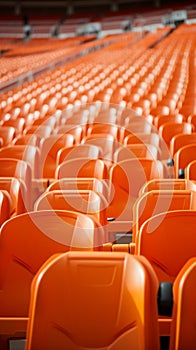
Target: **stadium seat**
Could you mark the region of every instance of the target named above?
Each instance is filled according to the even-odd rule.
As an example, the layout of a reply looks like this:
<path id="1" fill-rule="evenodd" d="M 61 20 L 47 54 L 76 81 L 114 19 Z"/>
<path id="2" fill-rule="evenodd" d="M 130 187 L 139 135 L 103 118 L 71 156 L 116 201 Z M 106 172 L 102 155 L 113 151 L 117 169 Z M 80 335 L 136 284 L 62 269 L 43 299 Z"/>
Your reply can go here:
<path id="1" fill-rule="evenodd" d="M 156 298 L 157 292 L 157 280 L 149 263 L 143 258 L 121 253 L 90 253 L 73 252 L 54 256 L 41 268 L 33 282 L 30 309 L 26 350 L 48 349 L 54 347 L 60 349 L 104 349 L 108 348 L 117 350 L 133 348 L 140 350 L 159 350 L 159 345 Z M 64 317 L 65 313 L 70 317 Z"/>

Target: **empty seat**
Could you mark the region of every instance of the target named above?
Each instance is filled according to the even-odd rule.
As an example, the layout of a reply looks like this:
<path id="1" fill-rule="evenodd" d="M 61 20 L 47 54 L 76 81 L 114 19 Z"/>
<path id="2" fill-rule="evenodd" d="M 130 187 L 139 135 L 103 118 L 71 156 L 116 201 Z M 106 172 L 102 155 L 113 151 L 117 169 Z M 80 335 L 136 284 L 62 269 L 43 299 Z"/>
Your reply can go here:
<path id="1" fill-rule="evenodd" d="M 11 143 L 15 136 L 15 128 L 11 126 L 0 126 L 0 136 L 3 141 L 3 146 L 7 146 L 7 145 L 11 144 Z"/>
<path id="2" fill-rule="evenodd" d="M 11 199 L 9 193 L 7 191 L 3 190 L 0 189 L 0 227 L 8 218 L 9 220 L 11 209 Z"/>
<path id="3" fill-rule="evenodd" d="M 27 162 L 28 162 L 31 167 L 32 171 L 32 174 L 34 178 L 39 178 L 40 176 L 40 153 L 38 148 L 34 146 L 28 145 L 13 145 L 15 146 L 10 146 L 4 147 L 0 149 L 0 158 L 13 158 L 23 160 Z"/>
<path id="4" fill-rule="evenodd" d="M 196 210 L 196 192 L 188 190 L 173 190 L 151 190 L 150 192 L 146 192 L 139 197 L 136 201 L 133 207 L 133 214 L 132 241 L 135 241 L 135 238 L 138 233 L 140 229 L 142 224 L 148 219 L 157 214 L 173 210 L 186 210 L 184 209 Z"/>
<path id="5" fill-rule="evenodd" d="M 70 147 L 74 144 L 74 139 L 73 135 L 69 134 L 58 134 L 56 135 L 52 135 L 42 140 L 40 145 L 41 151 L 41 176 L 44 178 L 53 178 L 55 177 L 55 173 L 57 162 L 57 155 L 59 150 L 64 147 Z"/>
<path id="6" fill-rule="evenodd" d="M 178 134 L 173 137 L 172 138 L 170 142 L 170 151 L 172 156 L 182 147 L 189 144 L 196 143 L 196 133 L 192 133 L 190 134 Z"/>
<path id="7" fill-rule="evenodd" d="M 158 287 L 156 278 L 150 265 L 144 258 L 140 258 L 121 253 L 90 253 L 72 252 L 57 255 L 48 260 L 38 273 L 32 285 L 32 290 L 26 350 L 38 350 L 51 348 L 80 350 L 85 349 L 114 349 L 119 350 L 131 348 L 141 350 L 159 350 L 156 296 Z"/>
<path id="8" fill-rule="evenodd" d="M 196 339 L 195 325 L 196 321 L 196 301 L 195 297 L 196 289 L 196 259 L 195 257 L 187 261 L 187 263 L 183 266 L 176 279 L 173 286 L 173 293 L 174 299 L 173 308 L 171 329 L 170 342 L 169 350 L 177 350 L 179 349 L 184 350 L 188 349 L 193 350 L 195 349 Z"/>
<path id="9" fill-rule="evenodd" d="M 126 146 L 121 146 L 114 152 L 113 159 L 114 162 L 118 163 L 118 162 L 126 159 L 137 158 L 157 159 L 157 149 L 155 146 L 147 144 L 130 144 Z"/>
<path id="10" fill-rule="evenodd" d="M 119 220 L 132 220 L 132 208 L 134 203 L 138 196 L 141 186 L 148 180 L 155 178 L 159 178 L 163 177 L 163 167 L 161 162 L 155 160 L 143 158 L 133 158 L 124 160 L 112 166 L 110 170 L 109 195 L 110 197 L 109 202 L 109 206 L 107 212 L 107 217 L 112 217 Z"/>
<path id="11" fill-rule="evenodd" d="M 57 210 L 68 210 L 78 212 L 89 215 L 93 216 L 99 221 L 102 226 L 106 225 L 107 222 L 106 217 L 106 212 L 107 202 L 104 197 L 101 193 L 97 193 L 91 190 L 82 190 L 76 189 L 78 190 L 70 189 L 64 190 L 60 189 L 60 190 L 45 191 L 37 200 L 34 207 L 34 210 L 48 210 L 52 209 Z"/>
<path id="12" fill-rule="evenodd" d="M 0 190 L 3 190 L 8 192 L 10 196 L 10 215 L 17 215 L 23 213 L 27 210 L 25 206 L 25 200 L 27 197 L 27 189 L 23 181 L 21 181 L 18 179 L 14 177 L 0 177 Z"/>
<path id="13" fill-rule="evenodd" d="M 95 230 L 95 225 L 93 220 L 86 215 L 68 211 L 58 211 L 51 210 L 47 211 L 30 212 L 16 216 L 6 221 L 2 226 L 0 238 L 0 335 L 16 336 L 19 331 L 25 333 L 27 324 L 31 282 L 40 267 L 52 254 L 65 252 L 69 250 L 90 250 L 97 249 L 95 242 L 102 238 L 102 229 Z"/>
<path id="14" fill-rule="evenodd" d="M 196 143 L 192 144 L 189 144 L 182 147 L 175 153 L 174 157 L 174 161 L 176 177 L 180 176 L 180 172 L 182 172 L 190 162 L 195 160 L 196 150 Z"/>
<path id="15" fill-rule="evenodd" d="M 187 179 L 175 179 L 177 178 L 171 179 L 163 179 L 159 178 L 161 179 L 153 179 L 148 181 L 142 186 L 140 190 L 139 195 L 141 195 L 146 192 L 148 192 L 154 190 L 171 190 L 169 191 L 178 190 L 192 190 L 196 191 L 196 187 L 195 184 Z"/>
<path id="16" fill-rule="evenodd" d="M 92 159 L 97 159 L 102 157 L 102 152 L 101 148 L 95 145 L 91 144 L 83 144 L 79 145 L 70 147 L 64 147 L 59 150 L 57 156 L 57 165 L 58 165 L 64 161 L 70 159 L 78 158 L 80 157 Z"/>
<path id="17" fill-rule="evenodd" d="M 190 162 L 185 169 L 185 177 L 190 180 L 194 180 L 192 181 L 196 182 L 196 160 L 194 160 Z"/>
<path id="18" fill-rule="evenodd" d="M 22 160 L 15 159 L 9 158 L 0 158 L 0 176 L 3 177 L 15 177 L 20 180 L 24 184 L 27 195 L 24 199 L 26 209 L 30 210 L 31 206 L 31 198 L 32 178 L 32 170 L 29 164 L 26 162 Z"/>
<path id="19" fill-rule="evenodd" d="M 98 159 L 94 159 L 90 160 L 87 158 L 74 158 L 76 159 L 71 159 L 63 162 L 56 168 L 56 172 L 55 176 L 58 180 L 59 179 L 66 177 L 94 177 L 101 180 L 103 179 L 107 179 L 108 177 L 108 172 L 107 167 L 104 162 L 103 160 Z"/>
<path id="20" fill-rule="evenodd" d="M 157 275 L 160 282 L 165 281 L 173 283 L 184 264 L 192 257 L 196 256 L 196 238 L 195 234 L 196 216 L 196 210 L 175 210 L 173 211 L 163 212 L 152 217 L 145 221 L 141 227 L 136 237 L 135 248 L 135 253 L 146 257 L 152 265 Z"/>

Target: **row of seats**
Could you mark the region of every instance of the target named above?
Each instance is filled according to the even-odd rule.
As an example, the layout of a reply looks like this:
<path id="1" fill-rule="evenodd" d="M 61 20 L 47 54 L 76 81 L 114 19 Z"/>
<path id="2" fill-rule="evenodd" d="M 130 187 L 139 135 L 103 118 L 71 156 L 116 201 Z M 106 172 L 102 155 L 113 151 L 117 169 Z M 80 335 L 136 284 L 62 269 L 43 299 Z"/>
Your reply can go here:
<path id="1" fill-rule="evenodd" d="M 110 46 L 44 75 L 36 80 L 4 94 L 1 101 L 2 146 L 0 150 L 0 193 L 2 197 L 0 248 L 0 346 L 5 350 L 10 338 L 27 337 L 26 349 L 74 348 L 105 348 L 126 349 L 130 344 L 137 349 L 159 349 L 159 336 L 170 336 L 170 350 L 181 348 L 179 344 L 183 338 L 182 348 L 194 348 L 194 332 L 191 325 L 184 336 L 178 321 L 182 318 L 194 323 L 188 310 L 187 316 L 179 316 L 178 298 L 187 304 L 190 298 L 182 299 L 178 294 L 184 280 L 184 273 L 191 271 L 195 249 L 194 227 L 196 218 L 195 203 L 195 183 L 187 177 L 188 170 L 195 158 L 195 135 L 193 118 L 180 112 L 187 97 L 190 78 L 185 67 L 195 47 L 194 37 L 186 32 L 186 27 L 182 26 L 155 47 L 148 49 L 154 39 L 163 37 L 161 33 L 148 35 L 134 45 L 132 35 L 121 43 L 119 38 Z M 158 122 L 160 109 L 166 110 L 163 124 Z M 56 270 L 58 263 L 66 273 L 62 280 L 60 271 Z M 186 179 L 178 179 L 180 169 L 185 171 Z M 105 66 L 100 63 L 102 54 L 106 54 Z M 84 65 L 88 59 L 97 63 L 93 70 L 92 63 Z M 182 144 L 173 142 L 182 134 Z M 4 131 L 10 138 L 5 146 Z M 183 40 L 179 43 L 179 35 L 184 29 Z M 165 304 L 157 307 L 162 298 L 166 298 Z M 49 282 L 50 271 L 56 278 Z M 171 92 L 174 103 L 167 100 Z M 132 44 L 135 51 L 130 58 L 131 49 Z M 185 149 L 189 150 L 187 156 L 183 153 Z M 172 292 L 175 302 L 172 308 Z M 173 143 L 175 151 L 170 152 Z M 57 298 L 61 306 L 57 308 Z M 117 62 L 111 63 L 115 56 Z M 119 103 L 110 105 L 110 101 Z M 190 286 L 194 291 L 194 282 Z M 62 301 L 62 293 L 66 300 Z"/>

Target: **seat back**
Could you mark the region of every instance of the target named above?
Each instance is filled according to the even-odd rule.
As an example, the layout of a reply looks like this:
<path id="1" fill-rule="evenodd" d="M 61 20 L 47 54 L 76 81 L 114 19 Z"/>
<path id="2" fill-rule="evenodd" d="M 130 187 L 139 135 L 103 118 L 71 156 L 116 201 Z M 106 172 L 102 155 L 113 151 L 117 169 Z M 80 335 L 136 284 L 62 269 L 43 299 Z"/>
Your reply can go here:
<path id="1" fill-rule="evenodd" d="M 55 176 L 58 180 L 59 179 L 67 177 L 90 177 L 100 179 L 100 180 L 109 178 L 108 177 L 108 172 L 107 167 L 104 162 L 104 161 L 99 159 L 95 159 L 89 160 L 88 158 L 84 158 L 80 157 L 82 158 L 78 158 L 67 160 L 62 163 L 56 168 L 56 172 Z"/>
<path id="2" fill-rule="evenodd" d="M 157 159 L 157 149 L 155 146 L 147 144 L 130 144 L 126 146 L 120 146 L 114 153 L 113 158 L 114 162 L 118 163 L 118 162 L 123 160 L 125 159 L 138 158 Z"/>
<path id="3" fill-rule="evenodd" d="M 102 195 L 91 190 L 64 190 L 56 190 L 45 192 L 39 197 L 35 204 L 34 210 L 48 210 L 52 209 L 57 210 L 68 210 L 78 212 L 89 215 L 94 215 L 103 227 L 107 223 L 106 216 L 106 212 L 107 202 Z"/>
<path id="4" fill-rule="evenodd" d="M 177 151 L 174 157 L 174 161 L 175 167 L 176 177 L 180 176 L 179 175 L 179 170 L 182 169 L 184 170 L 186 167 L 190 162 L 195 160 L 196 152 L 196 143 L 192 144 L 189 144 L 182 147 Z"/>
<path id="5" fill-rule="evenodd" d="M 196 259 L 195 257 L 189 260 L 188 260 L 181 270 L 176 279 L 173 286 L 173 291 L 174 299 L 171 329 L 170 342 L 170 350 L 175 350 L 179 349 L 184 350 L 188 349 L 193 350 L 195 349 L 196 339 L 195 325 L 196 323 L 196 313 L 193 311 L 196 310 L 196 301 L 195 297 L 196 289 Z"/>
<path id="6" fill-rule="evenodd" d="M 4 190 L 8 192 L 10 195 L 11 203 L 10 214 L 13 215 L 17 215 L 25 212 L 26 211 L 25 204 L 25 199 L 27 196 L 27 190 L 26 188 L 25 183 L 14 177 L 0 177 L 0 190 Z"/>
<path id="7" fill-rule="evenodd" d="M 20 180 L 20 181 L 24 183 L 26 196 L 23 196 L 23 197 L 25 204 L 26 209 L 30 210 L 31 204 L 31 198 L 32 178 L 32 170 L 29 164 L 26 162 L 22 160 L 15 159 L 9 158 L 0 158 L 0 177 L 14 177 Z"/>
<path id="8" fill-rule="evenodd" d="M 129 348 L 146 350 L 159 349 L 159 341 L 157 323 L 157 308 L 156 303 L 157 281 L 152 269 L 147 261 L 143 258 L 135 257 L 121 253 L 88 253 L 74 252 L 54 256 L 42 267 L 33 282 L 30 309 L 30 316 L 27 335 L 27 350 L 36 350 L 53 348 L 78 350 L 87 349 L 129 349 Z"/>
<path id="9" fill-rule="evenodd" d="M 172 138 L 170 142 L 170 149 L 172 156 L 182 147 L 189 144 L 196 143 L 196 132 L 189 134 L 178 134 L 173 137 Z"/>
<path id="10" fill-rule="evenodd" d="M 41 173 L 42 177 L 47 178 L 54 178 L 55 171 L 57 162 L 57 155 L 59 150 L 64 147 L 70 147 L 74 144 L 74 139 L 73 135 L 69 134 L 59 134 L 55 135 L 52 135 L 46 138 L 41 141 Z"/>
<path id="11" fill-rule="evenodd" d="M 94 242 L 98 238 L 94 237 L 103 231 L 95 232 L 95 225 L 93 220 L 86 215 L 68 211 L 59 211 L 49 210 L 45 211 L 30 212 L 16 216 L 8 220 L 2 225 L 0 239 L 0 316 L 9 317 L 27 317 L 30 293 L 30 287 L 33 277 L 41 266 L 52 254 L 65 252 L 69 250 L 91 250 L 96 249 Z"/>
<path id="12" fill-rule="evenodd" d="M 102 152 L 101 148 L 95 145 L 91 144 L 82 144 L 80 145 L 79 145 L 71 147 L 64 147 L 60 149 L 57 155 L 57 165 L 58 165 L 64 161 L 70 159 L 82 157 L 85 158 L 93 159 L 97 159 L 102 156 Z"/>
<path id="13" fill-rule="evenodd" d="M 0 136 L 3 141 L 3 146 L 7 146 L 7 145 L 11 144 L 11 143 L 15 136 L 15 128 L 11 126 L 0 126 Z"/>
<path id="14" fill-rule="evenodd" d="M 186 168 L 185 173 L 186 178 L 190 180 L 196 181 L 196 160 L 194 160 L 190 162 Z"/>
<path id="15" fill-rule="evenodd" d="M 145 256 L 151 263 L 160 281 L 174 282 L 174 281 L 184 264 L 192 257 L 196 256 L 196 238 L 195 234 L 196 216 L 196 211 L 192 210 L 176 210 L 158 214 L 145 221 L 141 227 L 136 237 L 136 241 L 135 245 L 137 254 Z"/>
<path id="16" fill-rule="evenodd" d="M 187 210 L 189 209 L 196 210 L 196 192 L 189 190 L 153 190 L 149 192 L 146 192 L 139 197 L 136 201 L 133 207 L 133 225 L 132 229 L 133 233 L 132 237 L 132 241 L 135 241 L 135 238 L 140 229 L 142 224 L 148 219 L 153 216 L 162 212 L 165 212 L 173 210 Z"/>
<path id="17" fill-rule="evenodd" d="M 193 130 L 193 126 L 191 124 L 184 122 L 180 123 L 172 122 L 168 122 L 160 126 L 159 130 L 160 134 L 163 138 L 169 149 L 170 145 L 170 142 L 173 136 L 174 136 L 181 133 L 187 134 L 191 134 Z"/>
<path id="18" fill-rule="evenodd" d="M 196 186 L 193 182 L 188 180 L 189 179 L 163 179 L 159 178 L 161 179 L 152 179 L 146 182 L 141 188 L 139 194 L 140 196 L 146 192 L 149 192 L 153 190 L 172 190 L 170 191 L 177 190 L 192 190 L 196 191 Z"/>
<path id="19" fill-rule="evenodd" d="M 0 226 L 7 220 L 9 219 L 11 210 L 11 200 L 10 196 L 8 192 L 4 190 L 0 190 Z"/>
<path id="20" fill-rule="evenodd" d="M 134 203 L 138 196 L 141 186 L 148 180 L 152 178 L 158 178 L 163 177 L 163 167 L 161 162 L 159 161 L 143 158 L 135 158 L 133 159 L 127 159 L 120 162 L 112 166 L 110 170 L 109 193 L 109 200 L 110 204 L 108 210 L 108 217 L 113 217 L 120 220 L 132 220 L 132 208 Z"/>
<path id="21" fill-rule="evenodd" d="M 34 178 L 39 178 L 40 176 L 40 153 L 38 148 L 34 146 L 28 145 L 13 145 L 15 146 L 10 146 L 4 147 L 0 149 L 0 158 L 11 158 L 20 159 L 25 161 L 28 162 L 31 167 L 32 170 L 32 174 Z"/>
<path id="22" fill-rule="evenodd" d="M 139 143 L 149 144 L 153 145 L 158 148 L 159 146 L 160 141 L 160 137 L 158 133 L 152 133 L 148 134 L 142 133 L 139 133 L 135 134 L 131 134 L 125 137 L 124 142 L 125 145 Z"/>

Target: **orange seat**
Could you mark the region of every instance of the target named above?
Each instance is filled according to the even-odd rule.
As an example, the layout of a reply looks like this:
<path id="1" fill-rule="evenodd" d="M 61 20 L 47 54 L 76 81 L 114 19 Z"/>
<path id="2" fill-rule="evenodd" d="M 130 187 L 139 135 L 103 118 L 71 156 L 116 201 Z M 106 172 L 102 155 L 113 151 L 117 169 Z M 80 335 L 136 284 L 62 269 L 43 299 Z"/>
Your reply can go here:
<path id="1" fill-rule="evenodd" d="M 31 206 L 31 198 L 32 178 L 32 170 L 29 164 L 26 162 L 22 160 L 15 159 L 9 158 L 0 158 L 0 177 L 15 177 L 20 180 L 24 184 L 27 195 L 26 197 L 23 197 L 25 204 L 26 209 L 30 210 Z"/>
<path id="2" fill-rule="evenodd" d="M 0 335 L 17 336 L 17 332 L 21 332 L 25 333 L 27 324 L 30 293 L 30 287 L 33 277 L 41 266 L 52 254 L 65 252 L 69 250 L 90 250 L 97 249 L 95 242 L 101 239 L 102 229 L 95 230 L 95 225 L 93 220 L 86 215 L 73 212 L 48 210 L 50 211 L 30 212 L 13 217 L 4 223 L 1 230 L 0 241 Z"/>
<path id="3" fill-rule="evenodd" d="M 58 165 L 64 161 L 70 159 L 78 158 L 80 157 L 92 159 L 97 159 L 102 156 L 102 152 L 101 148 L 95 145 L 91 144 L 83 144 L 79 145 L 70 147 L 64 147 L 59 150 L 57 156 L 57 165 Z"/>
<path id="4" fill-rule="evenodd" d="M 62 125 L 56 128 L 55 128 L 54 132 L 58 134 L 72 134 L 74 137 L 74 144 L 78 145 L 79 144 L 80 144 L 82 139 L 84 135 L 83 134 L 84 131 L 82 126 L 81 125 L 67 124 L 66 125 Z"/>
<path id="5" fill-rule="evenodd" d="M 155 146 L 147 144 L 130 144 L 126 146 L 121 146 L 114 152 L 113 159 L 114 162 L 117 163 L 121 161 L 126 159 L 137 158 L 156 159 L 157 159 L 157 149 Z"/>
<path id="6" fill-rule="evenodd" d="M 134 204 L 133 209 L 133 214 L 132 241 L 135 242 L 136 235 L 137 235 L 140 229 L 142 224 L 148 219 L 153 216 L 162 212 L 165 212 L 173 210 L 186 210 L 184 209 L 196 210 L 196 192 L 189 190 L 173 190 L 151 190 L 150 192 L 146 192 L 139 197 Z"/>
<path id="7" fill-rule="evenodd" d="M 15 128 L 11 126 L 0 126 L 0 136 L 2 140 L 3 138 L 3 146 L 7 146 L 7 145 L 11 144 L 11 143 L 15 136 Z"/>
<path id="8" fill-rule="evenodd" d="M 10 215 L 17 215 L 25 212 L 26 211 L 25 204 L 25 200 L 27 196 L 27 190 L 26 188 L 25 183 L 14 177 L 0 177 L 0 190 L 3 190 L 8 192 L 10 196 Z"/>
<path id="9" fill-rule="evenodd" d="M 11 210 L 11 199 L 9 193 L 7 191 L 3 190 L 0 189 L 0 226 L 7 220 L 9 219 Z"/>
<path id="10" fill-rule="evenodd" d="M 72 252 L 56 255 L 50 258 L 39 271 L 32 285 L 32 290 L 26 349 L 31 350 L 37 350 L 54 348 L 75 350 L 90 349 L 103 349 L 120 350 L 124 349 L 153 350 L 159 350 L 159 341 L 157 321 L 157 310 L 156 299 L 158 286 L 156 278 L 149 263 L 143 257 L 135 257 L 122 253 L 111 253 L 107 252 L 91 253 Z M 65 313 L 70 316 L 65 318 Z"/>
<path id="11" fill-rule="evenodd" d="M 28 145 L 13 145 L 15 146 L 10 146 L 4 147 L 0 149 L 0 158 L 11 158 L 20 159 L 25 161 L 28 162 L 31 167 L 32 170 L 32 174 L 34 178 L 39 178 L 40 176 L 40 153 L 38 148 L 34 146 Z"/>
<path id="12" fill-rule="evenodd" d="M 146 182 L 141 188 L 139 194 L 140 195 L 145 194 L 143 193 L 149 192 L 153 190 L 171 190 L 169 191 L 178 190 L 192 190 L 196 191 L 196 186 L 193 182 L 188 180 L 189 179 L 177 179 L 173 178 L 175 179 L 153 179 Z"/>
<path id="13" fill-rule="evenodd" d="M 193 130 L 193 126 L 191 124 L 184 122 L 180 123 L 172 122 L 168 122 L 160 126 L 159 130 L 160 134 L 163 138 L 169 149 L 170 145 L 171 138 L 178 134 L 184 133 L 185 134 L 191 134 Z"/>
<path id="14" fill-rule="evenodd" d="M 173 211 L 163 212 L 152 217 L 145 221 L 141 227 L 136 237 L 135 248 L 135 253 L 138 255 L 142 255 L 146 257 L 152 265 L 158 277 L 159 281 L 167 281 L 173 283 L 184 264 L 192 257 L 196 256 L 196 238 L 195 234 L 196 216 L 196 210 L 175 210 Z"/>
<path id="15" fill-rule="evenodd" d="M 196 316 L 195 312 L 196 308 L 196 301 L 195 297 L 196 289 L 196 256 L 185 263 L 178 275 L 174 283 L 173 288 L 173 294 L 174 300 L 172 318 L 173 318 L 171 326 L 170 346 L 169 349 L 172 350 L 179 350 L 177 349 L 185 350 L 187 349 L 192 350 L 195 350 L 196 338 L 195 326 L 196 322 Z"/>
<path id="16" fill-rule="evenodd" d="M 102 194 L 107 201 L 108 199 L 108 185 L 104 180 L 100 180 L 95 178 L 84 178 L 86 177 L 81 178 L 77 177 L 78 178 L 64 178 L 57 180 L 53 181 L 47 188 L 46 191 L 61 190 L 92 190 L 94 191 Z"/>
<path id="17" fill-rule="evenodd" d="M 55 176 L 57 179 L 61 179 L 65 177 L 90 177 L 100 179 L 100 180 L 109 178 L 108 177 L 108 171 L 106 166 L 103 160 L 98 159 L 94 159 L 90 160 L 88 158 L 84 158 L 80 157 L 82 158 L 78 158 L 67 160 L 62 163 L 56 168 L 56 172 Z"/>
<path id="18" fill-rule="evenodd" d="M 185 177 L 190 180 L 194 180 L 192 181 L 196 182 L 196 160 L 192 160 L 194 161 L 191 161 L 185 169 Z"/>
<path id="19" fill-rule="evenodd" d="M 112 159 L 112 157 L 113 153 L 115 149 L 115 141 L 118 143 L 113 136 L 109 134 L 100 133 L 98 134 L 92 134 L 84 138 L 82 141 L 83 144 L 92 144 L 97 146 L 101 148 L 102 152 L 102 158 L 109 167 Z"/>
<path id="20" fill-rule="evenodd" d="M 125 137 L 124 139 L 124 143 L 125 145 L 139 143 L 149 144 L 153 145 L 158 148 L 160 143 L 160 137 L 158 133 L 152 133 L 148 134 L 142 133 L 139 133 L 135 134 L 131 134 Z"/>
<path id="21" fill-rule="evenodd" d="M 107 222 L 106 217 L 106 213 L 107 201 L 101 193 L 97 193 L 91 190 L 81 190 L 77 189 L 77 190 L 72 189 L 66 190 L 58 189 L 60 190 L 45 191 L 37 200 L 34 207 L 34 210 L 52 210 L 50 209 L 59 210 L 68 210 L 78 212 L 89 215 L 93 216 L 99 221 L 102 226 L 105 226 Z"/>
<path id="22" fill-rule="evenodd" d="M 12 144 L 17 145 L 26 145 L 39 146 L 40 144 L 41 139 L 38 135 L 32 134 L 24 134 L 26 135 L 21 135 L 16 137 L 12 142 Z"/>
<path id="23" fill-rule="evenodd" d="M 170 142 L 170 151 L 172 156 L 174 156 L 177 151 L 182 147 L 189 144 L 196 143 L 196 133 L 186 134 L 180 134 L 182 133 L 178 134 L 173 137 L 172 138 Z"/>
<path id="24" fill-rule="evenodd" d="M 180 114 L 170 114 L 168 115 L 159 115 L 154 118 L 154 124 L 157 129 L 159 129 L 159 127 L 165 123 L 170 122 L 180 123 L 184 121 L 184 116 Z"/>
<path id="25" fill-rule="evenodd" d="M 174 163 L 176 175 L 177 178 L 182 168 L 183 171 L 190 162 L 195 160 L 196 152 L 196 143 L 193 144 L 189 144 L 182 147 L 175 153 L 174 158 Z"/>
<path id="26" fill-rule="evenodd" d="M 73 135 L 69 134 L 58 134 L 56 135 L 52 135 L 42 140 L 40 145 L 41 151 L 41 177 L 46 178 L 53 178 L 55 177 L 55 173 L 57 161 L 57 155 L 59 150 L 64 147 L 69 147 L 73 145 L 74 139 Z"/>
<path id="27" fill-rule="evenodd" d="M 32 127 L 32 125 L 24 129 L 24 134 L 35 134 L 35 135 L 40 137 L 41 138 L 45 138 L 50 136 L 52 132 L 52 127 L 47 125 L 46 126 L 44 125 L 33 125 Z"/>
<path id="28" fill-rule="evenodd" d="M 3 121 L 2 125 L 5 127 L 6 126 L 10 126 L 14 128 L 15 130 L 15 135 L 20 134 L 18 135 L 22 134 L 23 131 L 25 126 L 25 119 L 23 118 L 11 119 L 11 118 L 8 120 Z"/>
<path id="29" fill-rule="evenodd" d="M 125 220 L 132 221 L 132 208 L 134 203 L 138 196 L 141 186 L 148 180 L 154 178 L 158 178 L 163 177 L 163 167 L 161 162 L 155 160 L 143 158 L 133 158 L 124 160 L 112 166 L 110 170 L 110 179 L 109 186 L 110 184 L 109 195 L 110 197 L 109 202 L 109 206 L 107 212 L 107 217 L 112 217 L 119 220 Z"/>

